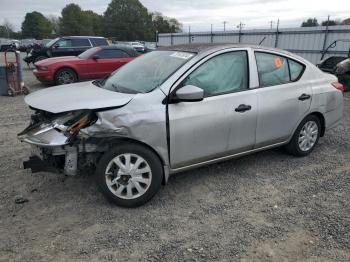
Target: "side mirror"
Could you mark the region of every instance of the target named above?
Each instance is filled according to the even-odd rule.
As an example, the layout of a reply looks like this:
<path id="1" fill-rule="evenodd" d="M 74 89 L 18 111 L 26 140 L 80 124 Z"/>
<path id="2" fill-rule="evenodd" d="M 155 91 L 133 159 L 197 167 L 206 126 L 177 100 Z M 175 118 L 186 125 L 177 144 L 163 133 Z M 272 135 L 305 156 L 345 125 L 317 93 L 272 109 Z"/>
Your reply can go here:
<path id="1" fill-rule="evenodd" d="M 100 56 L 99 55 L 95 55 L 91 58 L 94 60 L 96 60 L 100 59 Z"/>
<path id="2" fill-rule="evenodd" d="M 56 44 L 52 47 L 55 49 L 59 48 L 59 44 Z"/>
<path id="3" fill-rule="evenodd" d="M 204 93 L 203 89 L 200 88 L 192 85 L 187 85 L 183 87 L 182 87 L 176 91 L 174 98 L 173 97 L 174 102 L 195 102 L 202 101 L 204 98 Z"/>

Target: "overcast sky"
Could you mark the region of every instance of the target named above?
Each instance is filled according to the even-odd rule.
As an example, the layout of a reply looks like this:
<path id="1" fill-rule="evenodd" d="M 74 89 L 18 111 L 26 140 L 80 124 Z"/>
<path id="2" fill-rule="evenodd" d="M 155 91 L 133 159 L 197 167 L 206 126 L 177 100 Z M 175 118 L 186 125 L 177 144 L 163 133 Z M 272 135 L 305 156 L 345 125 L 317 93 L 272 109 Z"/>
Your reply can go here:
<path id="1" fill-rule="evenodd" d="M 328 14 L 334 19 L 342 19 L 350 17 L 350 0 L 258 0 L 164 0 L 140 0 L 150 11 L 158 11 L 167 16 L 177 18 L 184 26 L 184 30 L 188 31 L 188 26 L 191 25 L 191 31 L 201 31 L 210 30 L 210 25 L 213 24 L 214 30 L 223 30 L 223 21 L 227 21 L 226 29 L 232 29 L 242 21 L 246 28 L 265 28 L 270 26 L 269 21 L 277 21 L 279 18 L 281 27 L 300 26 L 301 21 L 305 18 L 310 17 L 316 17 L 319 21 L 326 20 Z M 38 11 L 46 15 L 60 15 L 61 9 L 66 5 L 70 3 L 78 3 L 84 10 L 89 9 L 101 14 L 105 11 L 110 0 L 0 0 L 0 23 L 3 23 L 6 19 L 15 26 L 15 30 L 20 30 L 21 24 L 24 18 L 25 12 Z"/>

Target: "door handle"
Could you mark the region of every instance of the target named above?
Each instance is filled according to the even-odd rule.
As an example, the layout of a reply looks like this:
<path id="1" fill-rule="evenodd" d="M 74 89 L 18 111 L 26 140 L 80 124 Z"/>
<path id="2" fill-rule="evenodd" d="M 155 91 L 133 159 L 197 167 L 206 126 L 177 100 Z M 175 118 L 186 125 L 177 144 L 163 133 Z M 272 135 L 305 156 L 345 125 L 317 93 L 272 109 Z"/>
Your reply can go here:
<path id="1" fill-rule="evenodd" d="M 236 108 L 235 109 L 236 113 L 237 112 L 243 113 L 243 112 L 251 110 L 251 106 L 249 105 L 242 104 L 240 105 Z"/>
<path id="2" fill-rule="evenodd" d="M 311 98 L 312 97 L 308 94 L 304 94 L 306 93 L 302 94 L 301 97 L 300 95 L 298 99 L 301 101 L 307 100 Z"/>

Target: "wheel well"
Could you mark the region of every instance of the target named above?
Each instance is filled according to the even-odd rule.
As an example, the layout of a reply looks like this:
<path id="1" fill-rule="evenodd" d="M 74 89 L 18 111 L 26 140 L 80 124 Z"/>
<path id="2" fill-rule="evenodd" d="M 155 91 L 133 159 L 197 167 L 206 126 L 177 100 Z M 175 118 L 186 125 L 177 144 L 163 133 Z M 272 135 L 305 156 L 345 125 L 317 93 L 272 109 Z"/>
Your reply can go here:
<path id="1" fill-rule="evenodd" d="M 322 114 L 319 112 L 315 112 L 309 115 L 315 115 L 320 121 L 321 127 L 321 131 L 320 136 L 323 137 L 325 133 L 326 126 L 325 123 L 325 119 L 323 115 L 324 114 Z"/>
<path id="2" fill-rule="evenodd" d="M 157 151 L 147 144 L 140 141 L 129 138 L 116 138 L 109 141 L 109 145 L 112 145 L 109 147 L 113 147 L 113 146 L 118 143 L 125 142 L 137 144 L 142 146 L 153 152 L 158 158 L 162 165 L 163 169 L 163 179 L 162 184 L 166 184 L 166 174 L 164 169 L 165 163 L 164 159 L 159 155 Z"/>
<path id="3" fill-rule="evenodd" d="M 79 75 L 75 69 L 71 67 L 67 66 L 62 66 L 64 67 L 61 67 L 57 69 L 56 70 L 54 74 L 54 78 L 56 78 L 57 73 L 61 70 L 64 69 L 68 69 L 72 70 L 75 74 L 78 80 L 79 80 Z"/>

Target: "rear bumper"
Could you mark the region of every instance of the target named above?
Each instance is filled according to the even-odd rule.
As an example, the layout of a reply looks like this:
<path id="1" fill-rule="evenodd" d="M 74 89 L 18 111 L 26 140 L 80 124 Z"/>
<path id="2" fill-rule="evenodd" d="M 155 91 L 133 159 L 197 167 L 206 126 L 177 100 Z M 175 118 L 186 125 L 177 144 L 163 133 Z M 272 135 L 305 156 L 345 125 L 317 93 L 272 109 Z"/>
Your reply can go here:
<path id="1" fill-rule="evenodd" d="M 36 69 L 35 70 L 34 68 L 33 73 L 38 80 L 42 82 L 49 83 L 53 82 L 53 73 L 50 71 L 40 71 Z"/>

